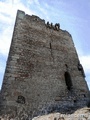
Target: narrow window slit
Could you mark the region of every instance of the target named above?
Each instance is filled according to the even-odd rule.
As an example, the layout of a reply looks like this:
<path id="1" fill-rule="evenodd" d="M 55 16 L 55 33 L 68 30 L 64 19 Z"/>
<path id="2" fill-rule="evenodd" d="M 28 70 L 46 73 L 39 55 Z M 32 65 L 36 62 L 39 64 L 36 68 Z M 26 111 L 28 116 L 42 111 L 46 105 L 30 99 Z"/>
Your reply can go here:
<path id="1" fill-rule="evenodd" d="M 50 49 L 52 49 L 52 46 L 50 42 Z"/>

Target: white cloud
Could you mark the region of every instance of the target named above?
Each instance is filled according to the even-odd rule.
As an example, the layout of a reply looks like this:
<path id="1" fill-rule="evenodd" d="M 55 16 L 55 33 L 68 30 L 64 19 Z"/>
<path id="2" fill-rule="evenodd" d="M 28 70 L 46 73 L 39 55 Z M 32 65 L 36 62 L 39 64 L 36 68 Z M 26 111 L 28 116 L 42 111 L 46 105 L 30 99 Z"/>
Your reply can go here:
<path id="1" fill-rule="evenodd" d="M 80 56 L 80 61 L 84 69 L 86 76 L 86 80 L 88 84 L 90 90 L 90 55 L 86 56 Z"/>
<path id="2" fill-rule="evenodd" d="M 35 14 L 39 16 L 39 17 L 43 19 L 44 18 L 47 20 L 49 20 L 49 16 L 48 15 L 49 13 L 47 8 L 49 8 L 51 7 L 47 5 L 46 2 L 42 4 L 44 4 L 44 6 L 41 4 L 40 3 L 38 0 L 28 0 L 28 5 L 27 5 L 30 9 L 30 6 L 34 5 L 32 6 L 36 7 L 34 8 L 38 10 L 35 10 Z"/>
<path id="3" fill-rule="evenodd" d="M 4 61 L 0 61 L 0 73 L 4 73 L 5 65 Z"/>
<path id="4" fill-rule="evenodd" d="M 40 4 L 38 0 L 27 0 L 27 3 L 31 5 L 34 4 L 36 4 L 38 7 Z"/>
<path id="5" fill-rule="evenodd" d="M 87 74 L 90 73 L 90 55 L 86 56 L 80 56 L 80 61 L 83 66 L 85 71 Z"/>
<path id="6" fill-rule="evenodd" d="M 7 56 L 8 53 L 11 40 L 11 36 L 12 32 L 13 31 L 12 26 L 6 26 L 5 30 L 0 34 L 1 38 L 0 39 L 0 53 L 6 56 Z"/>
<path id="7" fill-rule="evenodd" d="M 0 40 L 0 53 L 4 55 L 7 55 L 8 53 L 11 40 L 12 33 L 15 19 L 17 10 L 19 9 L 24 11 L 28 14 L 32 14 L 35 13 L 28 8 L 22 3 L 21 4 L 20 0 L 16 0 L 12 1 L 11 0 L 7 0 L 4 2 L 0 1 L 0 23 L 3 24 L 3 27 L 0 28 L 0 37 L 1 35 Z"/>

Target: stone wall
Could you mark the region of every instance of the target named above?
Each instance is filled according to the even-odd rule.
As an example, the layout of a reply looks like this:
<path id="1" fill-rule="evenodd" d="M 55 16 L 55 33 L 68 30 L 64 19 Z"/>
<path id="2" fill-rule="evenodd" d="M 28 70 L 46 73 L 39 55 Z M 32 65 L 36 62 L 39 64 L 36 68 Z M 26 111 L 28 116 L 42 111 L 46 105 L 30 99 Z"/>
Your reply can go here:
<path id="1" fill-rule="evenodd" d="M 64 31 L 60 29 L 57 30 L 52 27 L 48 27 L 45 21 L 34 15 L 30 16 L 21 11 L 18 11 L 14 30 L 9 54 L 7 64 L 4 78 L 1 92 L 2 96 L 1 103 L 1 112 L 17 111 L 17 108 L 23 105 L 24 106 L 26 111 L 28 111 L 30 115 L 46 114 L 51 112 L 54 111 L 62 111 L 68 107 L 80 106 L 84 105 L 85 102 L 85 105 L 88 97 L 88 88 L 85 80 L 82 66 L 79 67 L 80 69 L 77 68 L 80 64 L 74 45 L 71 35 L 66 31 Z M 66 75 L 65 77 L 65 73 L 66 71 Z M 66 82 L 65 80 L 66 77 Z"/>

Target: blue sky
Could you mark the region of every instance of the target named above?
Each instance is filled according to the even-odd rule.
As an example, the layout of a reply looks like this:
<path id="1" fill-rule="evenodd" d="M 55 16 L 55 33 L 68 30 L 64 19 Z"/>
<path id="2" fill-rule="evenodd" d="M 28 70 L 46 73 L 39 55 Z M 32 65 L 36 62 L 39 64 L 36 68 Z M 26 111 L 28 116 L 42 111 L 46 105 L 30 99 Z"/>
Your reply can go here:
<path id="1" fill-rule="evenodd" d="M 84 68 L 86 76 L 86 80 L 90 90 L 90 14 L 90 0 L 0 0 L 0 88 L 2 83 L 6 64 L 8 54 L 12 36 L 16 14 L 17 10 L 19 9 L 25 11 L 26 14 L 30 14 L 31 15 L 33 14 L 38 16 L 43 19 L 45 19 L 46 23 L 48 21 L 55 23 L 60 23 L 61 29 L 69 31 L 73 38 L 74 43 L 80 60 Z"/>

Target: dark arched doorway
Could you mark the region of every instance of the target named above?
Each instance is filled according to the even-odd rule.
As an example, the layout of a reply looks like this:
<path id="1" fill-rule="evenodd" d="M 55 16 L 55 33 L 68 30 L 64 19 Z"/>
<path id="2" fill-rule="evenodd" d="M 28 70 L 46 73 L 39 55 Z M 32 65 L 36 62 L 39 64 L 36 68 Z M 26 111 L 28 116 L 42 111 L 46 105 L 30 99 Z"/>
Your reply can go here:
<path id="1" fill-rule="evenodd" d="M 67 86 L 67 89 L 70 91 L 73 85 L 72 84 L 71 76 L 70 76 L 69 72 L 65 72 L 64 77 L 65 77 L 65 81 Z"/>

